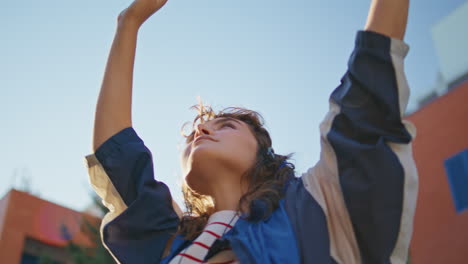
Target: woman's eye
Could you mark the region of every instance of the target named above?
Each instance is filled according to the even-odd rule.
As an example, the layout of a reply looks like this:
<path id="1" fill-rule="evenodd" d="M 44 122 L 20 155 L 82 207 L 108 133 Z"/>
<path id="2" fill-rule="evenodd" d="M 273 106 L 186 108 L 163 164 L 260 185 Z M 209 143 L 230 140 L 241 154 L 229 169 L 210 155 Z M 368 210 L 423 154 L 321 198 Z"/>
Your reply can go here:
<path id="1" fill-rule="evenodd" d="M 227 126 L 233 128 L 235 128 L 234 125 L 233 125 L 229 123 L 225 123 L 220 127 L 224 127 Z"/>

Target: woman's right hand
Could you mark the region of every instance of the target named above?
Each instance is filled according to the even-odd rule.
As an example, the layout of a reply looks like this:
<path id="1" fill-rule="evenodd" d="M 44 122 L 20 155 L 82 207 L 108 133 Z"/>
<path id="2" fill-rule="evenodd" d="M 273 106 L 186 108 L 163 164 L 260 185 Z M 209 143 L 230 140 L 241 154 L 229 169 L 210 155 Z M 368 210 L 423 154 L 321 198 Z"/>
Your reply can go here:
<path id="1" fill-rule="evenodd" d="M 132 22 L 136 22 L 139 26 L 144 23 L 147 19 L 162 7 L 168 0 L 134 0 L 132 4 L 121 12 L 118 17 L 118 21 L 119 23 L 123 21 L 131 20 Z"/>

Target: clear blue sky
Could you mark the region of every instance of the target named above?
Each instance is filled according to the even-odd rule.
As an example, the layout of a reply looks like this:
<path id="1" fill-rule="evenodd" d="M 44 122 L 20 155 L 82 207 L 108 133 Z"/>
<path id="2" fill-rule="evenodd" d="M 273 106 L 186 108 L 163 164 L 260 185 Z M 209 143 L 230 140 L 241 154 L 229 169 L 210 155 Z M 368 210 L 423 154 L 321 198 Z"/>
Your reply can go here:
<path id="1" fill-rule="evenodd" d="M 229 106 L 247 107 L 261 113 L 272 136 L 275 152 L 283 154 L 295 153 L 293 161 L 300 174 L 316 163 L 320 152 L 318 126 L 327 111 L 329 94 L 338 85 L 353 47 L 355 33 L 364 26 L 370 1 L 252 0 L 227 1 L 213 0 L 198 1 L 169 0 L 165 7 L 148 20 L 140 30 L 135 66 L 133 108 L 133 127 L 153 153 L 156 178 L 168 184 L 177 201 L 181 201 L 180 187 L 181 177 L 178 147 L 184 142 L 179 130 L 184 122 L 193 120 L 196 111 L 188 109 L 196 102 L 196 96 L 200 96 L 217 110 Z M 0 18 L 0 52 L 1 124 L 0 137 L 3 141 L 0 156 L 0 196 L 4 195 L 13 185 L 20 186 L 20 175 L 30 174 L 32 191 L 45 199 L 79 210 L 84 209 L 91 201 L 88 194 L 91 190 L 83 157 L 91 152 L 92 131 L 95 107 L 108 54 L 115 31 L 117 14 L 131 2 L 122 0 L 40 1 L 4 1 Z M 405 41 L 411 46 L 406 62 L 406 72 L 412 91 L 412 97 L 430 88 L 434 81 L 438 68 L 429 28 L 465 1 L 412 0 L 409 23 Z M 18 177 L 14 179 L 15 169 Z"/>

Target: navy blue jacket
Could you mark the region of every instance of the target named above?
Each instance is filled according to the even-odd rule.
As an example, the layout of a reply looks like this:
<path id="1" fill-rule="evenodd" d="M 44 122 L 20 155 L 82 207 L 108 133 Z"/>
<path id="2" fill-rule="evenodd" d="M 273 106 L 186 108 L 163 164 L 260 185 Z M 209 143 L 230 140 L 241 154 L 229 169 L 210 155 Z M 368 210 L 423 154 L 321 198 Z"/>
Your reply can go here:
<path id="1" fill-rule="evenodd" d="M 402 264 L 406 262 L 413 226 L 413 221 L 418 185 L 417 173 L 412 154 L 411 143 L 417 131 L 412 124 L 402 118 L 408 102 L 409 91 L 403 68 L 403 62 L 409 48 L 404 42 L 374 32 L 360 31 L 356 34 L 355 47 L 349 59 L 348 68 L 339 85 L 332 93 L 329 100 L 330 108 L 320 125 L 321 139 L 321 149 L 320 160 L 304 173 L 290 181 L 280 205 L 267 220 L 255 223 L 240 219 L 231 230 L 216 242 L 216 249 L 229 244 L 240 263 L 383 263 Z M 93 154 L 86 155 L 85 159 L 92 185 L 110 211 L 104 218 L 101 228 L 104 244 L 119 263 L 165 263 L 192 242 L 177 236 L 172 245 L 170 255 L 163 259 L 162 254 L 168 240 L 177 229 L 179 222 L 168 187 L 163 183 L 154 179 L 152 154 L 132 127 L 127 127 L 106 140 Z"/>

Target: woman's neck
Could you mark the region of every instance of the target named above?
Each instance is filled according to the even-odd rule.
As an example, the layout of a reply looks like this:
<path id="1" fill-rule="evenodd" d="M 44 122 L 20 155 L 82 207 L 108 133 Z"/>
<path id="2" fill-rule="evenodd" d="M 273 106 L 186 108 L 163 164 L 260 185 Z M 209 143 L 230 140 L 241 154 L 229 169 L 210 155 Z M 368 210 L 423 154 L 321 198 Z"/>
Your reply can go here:
<path id="1" fill-rule="evenodd" d="M 242 198 L 242 193 L 239 185 L 235 185 L 226 182 L 218 184 L 212 189 L 211 196 L 213 200 L 214 204 L 214 208 L 215 212 L 226 210 L 231 210 L 238 211 L 238 207 L 241 196 Z"/>

